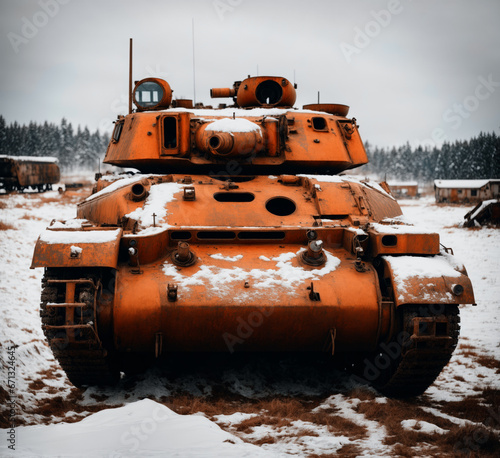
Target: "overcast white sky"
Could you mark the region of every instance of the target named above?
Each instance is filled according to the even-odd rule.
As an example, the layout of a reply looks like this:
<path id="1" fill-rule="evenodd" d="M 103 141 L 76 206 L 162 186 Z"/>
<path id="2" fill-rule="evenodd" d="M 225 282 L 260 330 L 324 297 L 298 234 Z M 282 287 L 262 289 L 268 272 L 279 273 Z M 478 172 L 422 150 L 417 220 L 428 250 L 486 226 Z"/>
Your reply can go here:
<path id="1" fill-rule="evenodd" d="M 0 44 L 0 112 L 8 122 L 49 121 L 59 123 L 63 116 L 75 125 L 86 125 L 91 129 L 109 129 L 117 114 L 125 114 L 127 107 L 129 37 L 134 39 L 134 81 L 149 76 L 161 76 L 169 82 L 176 98 L 193 98 L 192 19 L 195 25 L 196 101 L 219 104 L 222 100 L 210 100 L 210 87 L 227 87 L 251 74 L 284 76 L 298 84 L 297 106 L 315 102 L 319 90 L 322 102 L 348 104 L 351 108 L 349 115 L 357 118 L 363 139 L 380 146 L 399 145 L 408 141 L 413 143 L 471 138 L 481 131 L 500 133 L 500 1 L 496 0 L 379 0 L 373 1 L 293 0 L 0 0 L 1 39 Z"/>

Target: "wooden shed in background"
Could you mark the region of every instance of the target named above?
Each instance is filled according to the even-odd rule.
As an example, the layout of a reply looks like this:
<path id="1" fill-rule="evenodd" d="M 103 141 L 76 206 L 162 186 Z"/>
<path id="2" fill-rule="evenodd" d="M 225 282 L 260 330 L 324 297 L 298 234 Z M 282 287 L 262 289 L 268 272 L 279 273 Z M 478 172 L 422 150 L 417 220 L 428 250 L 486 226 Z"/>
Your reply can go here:
<path id="1" fill-rule="evenodd" d="M 500 179 L 483 179 L 481 180 L 435 180 L 434 183 L 435 196 L 436 202 L 469 203 L 479 202 L 484 200 L 500 198 Z"/>
<path id="2" fill-rule="evenodd" d="M 418 187 L 418 183 L 416 181 L 400 182 L 393 181 L 386 183 L 389 185 L 391 193 L 395 198 L 414 198 L 419 197 Z"/>

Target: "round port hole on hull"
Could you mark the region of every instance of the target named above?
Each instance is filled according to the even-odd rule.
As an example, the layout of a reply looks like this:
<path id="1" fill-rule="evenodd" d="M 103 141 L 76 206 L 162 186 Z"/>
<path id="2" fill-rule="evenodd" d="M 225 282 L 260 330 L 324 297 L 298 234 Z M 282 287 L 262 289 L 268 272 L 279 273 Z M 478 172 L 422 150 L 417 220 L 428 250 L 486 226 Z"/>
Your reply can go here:
<path id="1" fill-rule="evenodd" d="M 296 208 L 296 204 L 290 199 L 285 197 L 274 197 L 267 201 L 266 205 L 266 209 L 271 213 L 277 216 L 286 216 L 290 215 L 295 212 Z"/>

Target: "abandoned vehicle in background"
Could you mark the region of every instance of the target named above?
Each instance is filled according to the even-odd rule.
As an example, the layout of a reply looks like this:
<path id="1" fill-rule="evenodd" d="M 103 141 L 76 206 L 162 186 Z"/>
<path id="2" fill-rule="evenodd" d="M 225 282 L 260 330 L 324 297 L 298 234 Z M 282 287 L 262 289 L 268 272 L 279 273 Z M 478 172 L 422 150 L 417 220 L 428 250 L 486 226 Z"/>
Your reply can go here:
<path id="1" fill-rule="evenodd" d="M 57 159 L 52 157 L 10 156 L 0 155 L 0 189 L 4 189 L 8 193 L 14 191 L 22 191 L 30 189 L 40 192 L 52 190 L 52 185 L 58 183 L 60 179 L 60 172 Z"/>
<path id="2" fill-rule="evenodd" d="M 132 93 L 137 110 L 117 119 L 104 163 L 140 170 L 136 175 L 98 175 L 93 193 L 78 205 L 75 220 L 53 222 L 38 238 L 31 267 L 44 267 L 40 312 L 46 339 L 71 382 L 77 386 L 117 383 L 121 372 L 137 370 L 136 360 L 165 357 L 180 352 L 323 352 L 363 377 L 386 394 L 401 396 L 421 394 L 435 380 L 456 347 L 459 333 L 459 305 L 475 303 L 472 287 L 464 267 L 440 244 L 439 235 L 406 223 L 397 201 L 378 184 L 340 174 L 368 162 L 355 118 L 347 117 L 349 107 L 337 104 L 313 104 L 295 109 L 296 87 L 285 78 L 258 76 L 236 82 L 231 88 L 211 89 L 211 97 L 233 98 L 233 105 L 216 109 L 196 107 L 188 100 L 171 109 L 172 93 L 168 82 L 155 77 L 138 81 Z"/>
<path id="3" fill-rule="evenodd" d="M 500 199 L 489 199 L 491 200 L 486 200 L 479 203 L 470 211 L 464 216 L 465 221 L 463 223 L 463 227 L 479 227 L 483 226 L 496 227 L 500 227 Z"/>

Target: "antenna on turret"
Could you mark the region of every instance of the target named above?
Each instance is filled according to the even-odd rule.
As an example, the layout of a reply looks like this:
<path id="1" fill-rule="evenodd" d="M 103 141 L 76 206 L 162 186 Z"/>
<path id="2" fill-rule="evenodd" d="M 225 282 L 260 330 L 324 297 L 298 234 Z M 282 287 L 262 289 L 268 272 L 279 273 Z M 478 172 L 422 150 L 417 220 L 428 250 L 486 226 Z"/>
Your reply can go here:
<path id="1" fill-rule="evenodd" d="M 132 50 L 133 40 L 134 39 L 130 38 L 129 53 L 129 86 L 128 90 L 129 94 L 129 106 L 128 113 L 131 114 L 132 112 Z"/>
<path id="2" fill-rule="evenodd" d="M 195 70 L 195 41 L 194 22 L 194 18 L 192 18 L 192 39 L 193 69 L 193 105 L 196 106 L 196 89 Z"/>
<path id="3" fill-rule="evenodd" d="M 318 91 L 318 99 L 317 103 L 320 104 L 320 91 Z"/>

